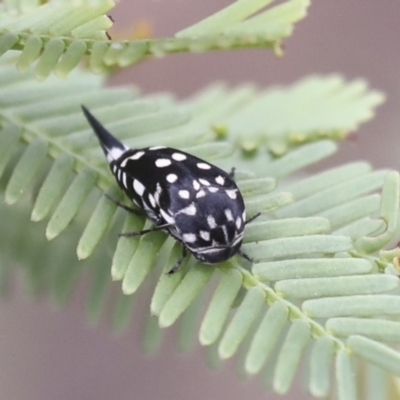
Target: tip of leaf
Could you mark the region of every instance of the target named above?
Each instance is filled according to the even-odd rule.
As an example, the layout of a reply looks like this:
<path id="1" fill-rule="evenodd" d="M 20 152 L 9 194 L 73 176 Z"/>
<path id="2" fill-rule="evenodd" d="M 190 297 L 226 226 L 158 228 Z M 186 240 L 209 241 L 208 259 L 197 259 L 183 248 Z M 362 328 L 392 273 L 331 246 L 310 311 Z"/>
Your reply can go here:
<path id="1" fill-rule="evenodd" d="M 228 359 L 233 356 L 233 353 L 230 351 L 229 351 L 223 347 L 220 346 L 218 349 L 218 354 L 221 360 L 225 360 Z"/>
<path id="2" fill-rule="evenodd" d="M 113 281 L 119 281 L 123 279 L 124 277 L 124 273 L 121 273 L 120 269 L 114 264 L 112 264 L 111 269 L 111 277 Z"/>
<path id="3" fill-rule="evenodd" d="M 20 198 L 12 195 L 7 195 L 7 192 L 5 198 L 5 203 L 8 205 L 14 205 L 19 199 Z"/>
<path id="4" fill-rule="evenodd" d="M 78 246 L 77 253 L 76 251 L 78 259 L 81 260 L 85 259 L 92 253 L 90 253 L 83 248 L 83 249 L 79 247 Z"/>
<path id="5" fill-rule="evenodd" d="M 57 232 L 52 231 L 52 230 L 47 228 L 46 231 L 46 237 L 48 241 L 49 239 L 49 241 L 55 238 L 58 234 Z"/>
<path id="6" fill-rule="evenodd" d="M 124 295 L 130 295 L 134 294 L 136 290 L 131 287 L 131 285 L 129 285 L 125 284 L 125 281 L 123 281 L 122 286 L 122 291 Z"/>
<path id="7" fill-rule="evenodd" d="M 166 318 L 165 316 L 166 315 L 161 313 L 158 320 L 160 329 L 161 328 L 166 328 L 172 325 L 175 321 L 175 319 L 173 319 L 169 318 L 169 314 Z"/>
<path id="8" fill-rule="evenodd" d="M 211 336 L 207 333 L 205 333 L 201 331 L 199 337 L 199 342 L 204 346 L 208 346 L 214 343 L 214 337 Z"/>
<path id="9" fill-rule="evenodd" d="M 31 214 L 31 221 L 36 222 L 38 222 L 44 219 L 44 216 L 37 213 L 35 209 L 34 209 Z"/>

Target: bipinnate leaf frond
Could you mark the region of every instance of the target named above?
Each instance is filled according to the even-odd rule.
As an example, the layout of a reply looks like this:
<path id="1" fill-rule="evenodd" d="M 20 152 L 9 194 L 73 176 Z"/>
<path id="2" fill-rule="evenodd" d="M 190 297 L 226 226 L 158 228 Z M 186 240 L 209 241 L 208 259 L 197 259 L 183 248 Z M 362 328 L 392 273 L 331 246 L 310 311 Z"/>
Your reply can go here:
<path id="1" fill-rule="evenodd" d="M 318 138 L 294 148 L 287 142 L 286 153 L 280 157 L 266 155 L 257 173 L 245 170 L 250 164 L 241 156 L 238 142 L 217 140 L 218 132 L 211 128 L 215 121 L 222 121 L 234 109 L 238 116 L 250 106 L 239 98 L 251 95 L 256 103 L 265 97 L 246 87 L 231 91 L 216 86 L 182 103 L 156 96 L 141 98 L 134 88 L 104 89 L 100 80 L 77 71 L 68 83 L 50 79 L 41 84 L 26 80 L 9 65 L 1 65 L 0 115 L 1 131 L 0 163 L 6 204 L 1 206 L 1 247 L 4 252 L 1 270 L 5 277 L 17 260 L 24 269 L 27 284 L 33 294 L 46 290 L 56 304 L 61 305 L 67 301 L 76 281 L 83 272 L 89 277 L 87 312 L 91 322 L 101 319 L 109 295 L 110 275 L 122 285 L 113 314 L 114 327 L 121 329 L 129 323 L 136 292 L 149 285 L 151 317 L 147 322 L 144 346 L 149 352 L 156 347 L 161 337 L 160 328 L 180 324 L 181 349 L 190 349 L 197 323 L 201 345 L 209 346 L 213 359 L 225 360 L 241 352 L 240 362 L 246 373 L 252 375 L 260 373 L 269 377 L 274 391 L 283 394 L 289 390 L 300 365 L 308 369 L 306 385 L 314 396 L 325 397 L 335 389 L 342 400 L 358 392 L 356 376 L 364 372 L 354 369 L 354 359 L 377 366 L 383 371 L 376 384 L 383 386 L 387 376 L 399 375 L 400 354 L 389 346 L 400 341 L 400 312 L 399 281 L 396 268 L 399 249 L 383 249 L 395 238 L 398 218 L 399 173 L 387 170 L 375 170 L 366 162 L 358 161 L 326 170 L 305 178 L 296 178 L 294 174 L 335 152 L 336 144 L 331 140 Z M 165 274 L 180 256 L 180 246 L 160 231 L 140 237 L 116 239 L 118 232 L 139 230 L 150 225 L 142 216 L 127 214 L 106 199 L 104 192 L 123 202 L 96 140 L 79 108 L 83 102 L 114 134 L 133 147 L 162 144 L 185 149 L 226 168 L 237 166 L 237 182 L 243 193 L 249 216 L 261 211 L 263 215 L 247 227 L 242 250 L 255 260 L 252 265 L 237 257 L 216 268 L 200 264 L 191 258 L 172 277 Z M 362 122 L 378 102 L 364 89 L 361 97 L 371 98 L 364 102 L 355 97 L 356 106 L 349 100 L 348 130 Z M 250 124 L 254 137 L 260 141 L 263 133 Z M 45 233 L 50 240 L 63 233 L 64 239 L 46 243 Z M 282 104 L 292 102 L 289 89 Z M 225 102 L 218 102 L 221 91 L 225 93 Z M 38 225 L 25 223 L 29 215 Z M 282 142 L 291 136 L 283 129 Z"/>
<path id="2" fill-rule="evenodd" d="M 339 75 L 311 76 L 301 80 L 288 87 L 272 87 L 263 92 L 246 96 L 246 105 L 240 105 L 240 110 L 232 115 L 226 115 L 220 120 L 213 121 L 219 128 L 223 126 L 235 140 L 239 142 L 243 149 L 250 151 L 264 145 L 273 153 L 279 155 L 287 151 L 288 147 L 324 138 L 339 139 L 346 138 L 350 132 L 357 130 L 360 123 L 369 120 L 374 114 L 372 110 L 384 101 L 384 95 L 377 91 L 369 91 L 366 82 L 359 79 L 348 83 Z"/>
<path id="3" fill-rule="evenodd" d="M 304 18 L 309 4 L 309 0 L 288 0 L 274 6 L 272 0 L 240 0 L 202 21 L 177 33 L 173 38 L 154 38 L 130 40 L 113 40 L 108 37 L 107 31 L 113 23 L 107 14 L 115 5 L 114 0 L 50 0 L 41 5 L 38 1 L 26 2 L 26 6 L 18 7 L 11 1 L 5 2 L 0 12 L 0 56 L 10 50 L 17 50 L 21 52 L 15 62 L 20 73 L 28 71 L 34 62 L 35 68 L 35 77 L 40 80 L 46 79 L 53 70 L 60 77 L 66 77 L 86 55 L 89 59 L 88 65 L 95 73 L 105 72 L 112 67 L 125 67 L 135 63 L 149 56 L 161 56 L 172 53 L 223 50 L 238 48 L 272 48 L 277 54 L 281 54 L 281 41 L 292 33 L 294 23 Z"/>
<path id="4" fill-rule="evenodd" d="M 309 1 L 305 0 L 287 1 L 274 6 L 269 6 L 275 1 L 271 0 L 256 0 L 246 1 L 240 0 L 199 22 L 177 33 L 175 37 L 188 39 L 195 38 L 204 38 L 205 43 L 214 41 L 219 39 L 224 46 L 240 45 L 241 41 L 251 45 L 258 45 L 263 42 L 267 45 L 278 48 L 280 40 L 288 36 L 292 33 L 294 23 L 305 17 Z M 197 42 L 201 47 L 201 40 Z"/>

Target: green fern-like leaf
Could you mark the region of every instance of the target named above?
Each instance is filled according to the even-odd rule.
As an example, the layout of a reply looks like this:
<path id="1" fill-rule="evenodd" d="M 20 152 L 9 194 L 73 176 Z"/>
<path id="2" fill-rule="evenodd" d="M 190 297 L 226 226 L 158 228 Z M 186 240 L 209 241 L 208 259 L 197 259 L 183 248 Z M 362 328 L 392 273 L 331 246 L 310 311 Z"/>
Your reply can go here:
<path id="1" fill-rule="evenodd" d="M 281 87 L 270 88 L 263 93 L 247 97 L 245 106 L 241 105 L 239 110 L 232 115 L 228 114 L 221 119 L 212 121 L 219 127 L 224 126 L 231 136 L 240 143 L 243 148 L 249 151 L 257 149 L 264 144 L 275 154 L 279 155 L 287 151 L 287 147 L 325 138 L 338 139 L 343 139 L 351 132 L 357 129 L 359 124 L 373 117 L 372 109 L 383 102 L 384 97 L 380 92 L 368 91 L 366 82 L 359 80 L 346 83 L 342 77 L 334 75 L 324 77 L 314 76 L 303 79 L 288 88 Z"/>
<path id="2" fill-rule="evenodd" d="M 292 33 L 293 25 L 305 16 L 310 0 L 287 0 L 281 4 L 270 6 L 271 0 L 240 0 L 202 21 L 177 33 L 174 38 L 144 39 L 128 41 L 114 41 L 109 39 L 106 32 L 112 25 L 111 19 L 106 15 L 115 5 L 113 0 L 103 0 L 87 1 L 81 0 L 67 1 L 51 0 L 43 4 L 33 1 L 27 3 L 26 7 L 18 7 L 11 1 L 6 1 L 0 12 L 0 56 L 10 50 L 17 50 L 21 52 L 16 64 L 20 72 L 26 72 L 35 61 L 35 77 L 39 80 L 45 80 L 53 70 L 59 77 L 65 77 L 74 69 L 85 56 L 89 56 L 89 66 L 93 72 L 101 73 L 114 66 L 123 67 L 133 64 L 148 56 L 160 56 L 171 53 L 204 51 L 254 47 L 272 48 L 277 54 L 281 54 L 281 41 Z"/>

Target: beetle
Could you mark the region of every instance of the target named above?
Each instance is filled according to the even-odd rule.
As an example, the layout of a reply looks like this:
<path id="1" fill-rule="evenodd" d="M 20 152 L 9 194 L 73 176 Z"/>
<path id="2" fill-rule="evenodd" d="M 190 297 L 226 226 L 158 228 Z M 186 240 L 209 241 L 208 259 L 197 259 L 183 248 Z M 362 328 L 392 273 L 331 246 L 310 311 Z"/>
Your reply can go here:
<path id="1" fill-rule="evenodd" d="M 123 233 L 119 236 L 136 236 L 159 230 L 165 231 L 183 245 L 182 257 L 178 260 L 168 273 L 174 273 L 187 255 L 187 250 L 198 260 L 206 264 L 217 264 L 225 261 L 237 254 L 251 261 L 249 257 L 240 250 L 246 224 L 260 215 L 257 214 L 247 221 L 245 206 L 242 195 L 233 178 L 234 172 L 228 173 L 216 166 L 197 157 L 180 150 L 164 146 L 155 146 L 137 149 L 131 149 L 116 139 L 82 104 L 82 110 L 98 139 L 108 162 L 110 168 L 118 184 L 132 202 L 148 216 L 156 224 L 151 228 L 136 232 Z M 136 210 L 112 200 L 125 209 L 136 213 Z"/>

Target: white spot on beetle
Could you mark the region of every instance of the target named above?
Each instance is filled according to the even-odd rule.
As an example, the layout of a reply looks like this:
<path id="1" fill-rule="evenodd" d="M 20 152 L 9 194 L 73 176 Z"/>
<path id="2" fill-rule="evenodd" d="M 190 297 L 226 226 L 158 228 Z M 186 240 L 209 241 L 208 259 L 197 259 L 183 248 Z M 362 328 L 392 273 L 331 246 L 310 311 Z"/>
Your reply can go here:
<path id="1" fill-rule="evenodd" d="M 193 186 L 195 190 L 199 190 L 201 186 L 200 185 L 198 181 L 197 180 L 193 180 Z"/>
<path id="2" fill-rule="evenodd" d="M 243 230 L 242 233 L 235 235 L 234 242 L 233 240 L 232 246 L 234 246 L 241 242 L 243 238 Z"/>
<path id="3" fill-rule="evenodd" d="M 136 193 L 140 196 L 142 196 L 144 192 L 145 188 L 143 184 L 136 179 L 134 179 L 133 183 L 133 187 Z"/>
<path id="4" fill-rule="evenodd" d="M 195 205 L 192 202 L 190 205 L 180 210 L 177 214 L 182 213 L 188 215 L 196 215 L 197 210 Z"/>
<path id="5" fill-rule="evenodd" d="M 159 205 L 160 199 L 160 194 L 156 191 L 154 194 L 154 198 L 156 202 L 157 205 Z"/>
<path id="6" fill-rule="evenodd" d="M 210 228 L 212 229 L 217 227 L 216 221 L 215 220 L 213 216 L 212 215 L 208 215 L 210 216 L 207 216 L 207 222 Z"/>
<path id="7" fill-rule="evenodd" d="M 162 209 L 160 209 L 160 213 L 161 215 L 167 223 L 172 224 L 176 223 L 175 222 L 175 219 Z"/>
<path id="8" fill-rule="evenodd" d="M 168 182 L 173 183 L 177 181 L 178 177 L 176 174 L 168 174 L 166 178 Z"/>
<path id="9" fill-rule="evenodd" d="M 237 189 L 233 189 L 231 190 L 226 190 L 226 194 L 232 199 L 236 199 L 237 197 Z"/>
<path id="10" fill-rule="evenodd" d="M 173 159 L 177 161 L 183 161 L 187 159 L 186 155 L 179 153 L 173 153 L 172 156 Z"/>
<path id="11" fill-rule="evenodd" d="M 201 190 L 196 194 L 196 198 L 200 198 L 205 196 L 206 194 L 207 193 L 203 190 Z"/>
<path id="12" fill-rule="evenodd" d="M 210 240 L 210 232 L 206 231 L 204 231 L 200 230 L 200 236 L 203 240 L 208 241 Z"/>
<path id="13" fill-rule="evenodd" d="M 214 193 L 218 192 L 219 188 L 212 186 L 211 186 L 207 188 L 210 192 Z"/>
<path id="14" fill-rule="evenodd" d="M 229 241 L 228 235 L 227 228 L 225 225 L 221 225 L 223 226 L 221 227 L 223 232 L 225 243 L 227 244 Z"/>
<path id="15" fill-rule="evenodd" d="M 239 216 L 236 220 L 236 226 L 238 230 L 240 229 L 242 225 L 242 221 L 240 217 Z"/>
<path id="16" fill-rule="evenodd" d="M 199 179 L 199 182 L 204 185 L 207 186 L 211 185 L 210 184 L 209 181 L 208 181 L 204 179 Z"/>
<path id="17" fill-rule="evenodd" d="M 207 170 L 211 169 L 211 166 L 205 163 L 197 163 L 197 167 L 200 169 Z"/>
<path id="18" fill-rule="evenodd" d="M 156 206 L 156 202 L 154 196 L 151 194 L 149 194 L 148 197 L 151 204 L 154 209 Z"/>
<path id="19" fill-rule="evenodd" d="M 190 195 L 189 191 L 187 190 L 179 190 L 178 195 L 179 193 L 179 196 L 183 199 L 189 199 Z"/>
<path id="20" fill-rule="evenodd" d="M 244 209 L 242 216 L 242 219 L 244 223 L 246 220 L 246 212 Z"/>
<path id="21" fill-rule="evenodd" d="M 221 176 L 220 175 L 215 178 L 216 183 L 221 184 L 219 185 L 224 185 L 225 181 L 225 179 Z"/>
<path id="22" fill-rule="evenodd" d="M 226 217 L 228 221 L 233 221 L 233 217 L 232 213 L 230 209 L 225 209 L 224 212 Z"/>
<path id="23" fill-rule="evenodd" d="M 160 168 L 163 168 L 171 165 L 171 160 L 163 158 L 162 158 L 155 160 L 155 165 Z"/>
<path id="24" fill-rule="evenodd" d="M 125 153 L 126 149 L 127 150 L 129 149 L 125 147 L 126 148 L 122 149 L 118 147 L 114 147 L 110 149 L 107 149 L 107 157 L 106 155 L 107 160 L 109 163 L 120 158 L 123 153 Z"/>
<path id="25" fill-rule="evenodd" d="M 139 151 L 137 152 L 131 156 L 128 158 L 132 160 L 137 160 L 142 157 L 145 153 L 144 151 Z"/>
<path id="26" fill-rule="evenodd" d="M 142 157 L 145 153 L 144 151 L 138 151 L 131 156 L 126 158 L 122 161 L 120 165 L 124 168 L 129 160 L 137 160 Z"/>
<path id="27" fill-rule="evenodd" d="M 156 192 L 154 193 L 154 197 L 156 201 L 156 202 L 159 206 L 160 200 L 160 196 L 162 192 L 162 189 L 159 183 L 157 183 L 156 188 Z"/>
<path id="28" fill-rule="evenodd" d="M 185 233 L 187 234 L 183 234 L 182 237 L 183 241 L 188 243 L 192 243 L 196 241 L 196 235 L 192 233 Z"/>
<path id="29" fill-rule="evenodd" d="M 127 181 L 127 176 L 124 172 L 122 175 L 122 182 L 124 187 L 127 188 L 128 188 Z"/>

